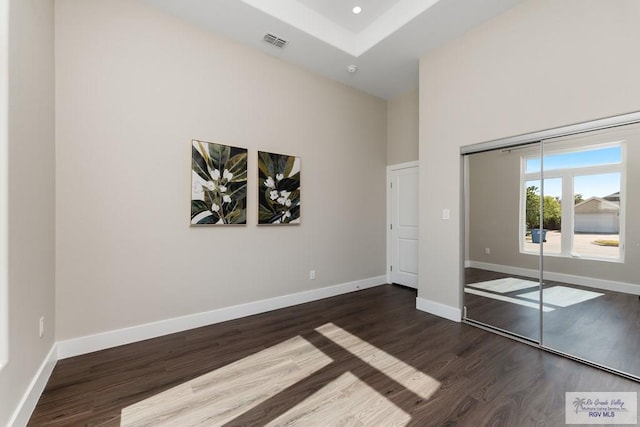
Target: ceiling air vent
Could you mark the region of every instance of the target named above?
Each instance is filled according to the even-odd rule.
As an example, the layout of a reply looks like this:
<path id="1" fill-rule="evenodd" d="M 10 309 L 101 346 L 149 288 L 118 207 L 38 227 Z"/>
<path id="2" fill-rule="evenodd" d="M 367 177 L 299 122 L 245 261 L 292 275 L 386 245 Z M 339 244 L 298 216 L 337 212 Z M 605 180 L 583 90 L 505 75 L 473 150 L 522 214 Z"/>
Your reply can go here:
<path id="1" fill-rule="evenodd" d="M 279 48 L 283 48 L 288 44 L 288 40 L 286 40 L 275 35 L 270 33 L 266 33 L 264 36 L 263 40 L 267 43 Z"/>

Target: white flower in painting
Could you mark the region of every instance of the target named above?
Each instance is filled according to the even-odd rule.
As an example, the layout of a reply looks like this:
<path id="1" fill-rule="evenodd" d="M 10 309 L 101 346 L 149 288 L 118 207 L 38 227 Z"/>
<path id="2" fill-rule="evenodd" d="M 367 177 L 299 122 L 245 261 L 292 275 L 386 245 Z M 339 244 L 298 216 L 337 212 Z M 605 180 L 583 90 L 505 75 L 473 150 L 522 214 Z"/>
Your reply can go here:
<path id="1" fill-rule="evenodd" d="M 284 177 L 284 175 L 282 174 L 277 174 L 276 176 L 276 180 L 279 181 L 281 181 Z"/>
<path id="2" fill-rule="evenodd" d="M 194 171 L 192 171 L 192 200 L 199 200 L 204 201 L 205 199 L 204 186 L 206 182 L 203 178 Z"/>
<path id="3" fill-rule="evenodd" d="M 204 183 L 204 187 L 211 191 L 214 191 L 216 187 L 214 182 L 212 181 L 208 181 Z"/>
<path id="4" fill-rule="evenodd" d="M 228 169 L 224 169 L 222 177 L 228 181 L 230 181 L 233 177 L 233 173 L 231 173 Z"/>
<path id="5" fill-rule="evenodd" d="M 211 210 L 214 212 L 219 212 L 220 206 L 219 206 L 215 203 L 213 203 L 211 207 Z"/>
<path id="6" fill-rule="evenodd" d="M 193 186 L 192 191 L 192 200 L 199 200 L 204 201 L 205 195 L 204 197 L 204 192 L 202 188 L 202 186 Z"/>
<path id="7" fill-rule="evenodd" d="M 270 193 L 270 198 L 271 200 L 275 200 L 278 199 L 279 195 L 277 190 L 272 190 Z"/>
<path id="8" fill-rule="evenodd" d="M 275 182 L 271 176 L 270 176 L 264 181 L 264 185 L 268 188 L 275 188 Z"/>
<path id="9" fill-rule="evenodd" d="M 219 190 L 222 194 L 223 193 L 227 191 L 227 187 L 222 185 L 219 186 Z"/>
<path id="10" fill-rule="evenodd" d="M 220 173 L 218 169 L 214 169 L 212 173 L 212 178 L 215 180 L 219 180 L 220 176 Z"/>
<path id="11" fill-rule="evenodd" d="M 285 190 L 281 190 L 279 194 L 280 197 L 278 197 L 277 202 L 282 205 L 286 205 L 289 206 L 291 205 L 291 201 L 289 199 L 290 194 L 291 196 L 291 192 Z"/>
<path id="12" fill-rule="evenodd" d="M 290 211 L 287 210 L 283 215 L 283 219 L 285 219 L 291 217 L 291 215 Z"/>
<path id="13" fill-rule="evenodd" d="M 224 195 L 223 198 L 223 202 L 226 203 L 231 203 L 232 200 L 230 196 L 228 195 Z"/>
<path id="14" fill-rule="evenodd" d="M 225 224 L 223 219 L 221 218 L 215 223 L 218 224 Z"/>

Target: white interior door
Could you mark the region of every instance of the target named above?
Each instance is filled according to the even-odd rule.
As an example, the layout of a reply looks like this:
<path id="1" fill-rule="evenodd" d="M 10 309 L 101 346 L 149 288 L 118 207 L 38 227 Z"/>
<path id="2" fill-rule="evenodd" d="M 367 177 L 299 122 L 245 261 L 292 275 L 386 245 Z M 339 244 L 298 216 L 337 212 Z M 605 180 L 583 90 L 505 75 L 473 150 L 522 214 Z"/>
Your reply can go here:
<path id="1" fill-rule="evenodd" d="M 390 213 L 390 236 L 391 254 L 390 276 L 391 282 L 417 288 L 418 282 L 418 166 L 395 168 L 390 169 Z"/>

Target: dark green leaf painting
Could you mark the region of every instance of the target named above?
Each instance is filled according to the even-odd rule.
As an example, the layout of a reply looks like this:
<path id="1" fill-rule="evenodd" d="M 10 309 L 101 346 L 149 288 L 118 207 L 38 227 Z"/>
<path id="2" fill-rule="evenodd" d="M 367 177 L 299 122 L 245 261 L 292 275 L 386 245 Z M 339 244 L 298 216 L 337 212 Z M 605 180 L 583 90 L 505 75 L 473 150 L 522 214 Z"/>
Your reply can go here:
<path id="1" fill-rule="evenodd" d="M 300 224 L 300 157 L 263 152 L 258 151 L 258 224 Z"/>
<path id="2" fill-rule="evenodd" d="M 191 225 L 226 224 L 246 224 L 247 170 L 247 149 L 219 144 L 192 140 L 192 185 L 191 208 Z"/>

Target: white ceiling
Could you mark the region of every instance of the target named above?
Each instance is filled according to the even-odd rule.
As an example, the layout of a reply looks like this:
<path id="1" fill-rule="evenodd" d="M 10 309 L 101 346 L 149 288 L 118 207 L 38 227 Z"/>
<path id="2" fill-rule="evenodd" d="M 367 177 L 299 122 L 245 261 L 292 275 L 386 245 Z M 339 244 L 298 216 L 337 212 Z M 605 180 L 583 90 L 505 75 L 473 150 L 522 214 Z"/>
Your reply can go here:
<path id="1" fill-rule="evenodd" d="M 311 9 L 349 31 L 353 33 L 359 33 L 399 2 L 398 0 L 296 0 L 301 4 Z M 351 12 L 354 6 L 359 6 L 363 8 L 361 13 L 357 15 Z"/>
<path id="2" fill-rule="evenodd" d="M 143 0 L 148 3 L 241 43 L 369 93 L 387 99 L 418 87 L 418 60 L 432 50 L 524 0 Z M 282 50 L 264 42 L 262 37 L 268 32 L 290 41 Z M 346 68 L 352 64 L 358 66 L 357 73 L 349 73 Z M 363 12 L 356 16 L 351 9 L 358 4 Z"/>

